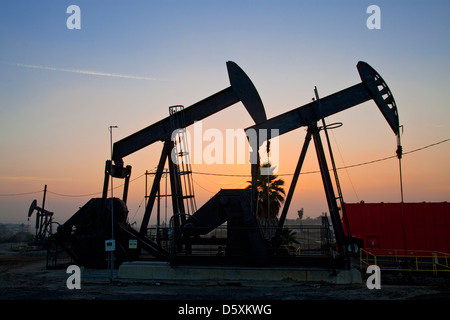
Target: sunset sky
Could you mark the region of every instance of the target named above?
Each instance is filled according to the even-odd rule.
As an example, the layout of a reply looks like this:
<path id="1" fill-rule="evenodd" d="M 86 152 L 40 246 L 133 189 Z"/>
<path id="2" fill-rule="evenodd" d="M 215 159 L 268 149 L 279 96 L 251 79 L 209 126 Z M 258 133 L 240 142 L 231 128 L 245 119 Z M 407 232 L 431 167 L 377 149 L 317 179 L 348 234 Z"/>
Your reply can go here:
<path id="1" fill-rule="evenodd" d="M 1 0 L 0 5 L 0 223 L 27 223 L 28 208 L 35 198 L 41 206 L 44 186 L 49 186 L 45 208 L 55 213 L 55 220 L 63 223 L 91 198 L 101 196 L 105 162 L 110 156 L 110 135 L 108 127 L 114 124 L 113 140 L 117 141 L 169 115 L 169 107 L 175 105 L 189 106 L 229 86 L 226 61 L 234 61 L 246 72 L 259 92 L 269 118 L 310 102 L 316 85 L 321 98 L 361 82 L 356 66 L 359 60 L 365 61 L 380 73 L 389 86 L 395 98 L 403 131 L 401 138 L 405 153 L 427 146 L 431 147 L 405 155 L 402 161 L 404 200 L 408 202 L 437 202 L 450 200 L 450 121 L 450 1 L 397 1 L 203 0 L 139 1 L 39 1 Z M 342 122 L 344 126 L 329 131 L 337 167 L 346 167 L 396 155 L 396 138 L 373 100 L 325 119 L 327 123 Z M 400 202 L 399 161 L 394 158 L 338 171 L 345 202 Z M 222 188 L 245 188 L 250 172 L 250 165 L 212 164 L 193 164 L 196 200 L 198 208 Z M 328 211 L 314 150 L 312 143 L 301 175 L 287 218 L 296 218 L 298 209 L 304 208 L 304 216 L 314 217 Z M 128 204 L 130 221 L 140 225 L 144 211 L 145 171 L 155 170 L 162 148 L 162 143 L 156 143 L 125 158 L 125 164 L 133 166 Z M 306 132 L 303 127 L 280 137 L 278 174 L 286 181 L 287 192 Z M 240 102 L 202 121 L 203 129 L 216 128 L 221 130 L 243 128 L 253 125 L 252 119 Z M 370 15 L 365 11 L 373 3 L 381 8 L 381 29 L 368 30 L 366 22 Z M 73 3 L 81 9 L 81 29 L 67 29 L 66 22 L 71 15 L 65 11 Z M 119 187 L 113 193 L 119 197 L 123 189 Z M 216 177 L 199 173 L 225 174 Z M 123 182 L 115 179 L 114 186 L 120 186 Z"/>

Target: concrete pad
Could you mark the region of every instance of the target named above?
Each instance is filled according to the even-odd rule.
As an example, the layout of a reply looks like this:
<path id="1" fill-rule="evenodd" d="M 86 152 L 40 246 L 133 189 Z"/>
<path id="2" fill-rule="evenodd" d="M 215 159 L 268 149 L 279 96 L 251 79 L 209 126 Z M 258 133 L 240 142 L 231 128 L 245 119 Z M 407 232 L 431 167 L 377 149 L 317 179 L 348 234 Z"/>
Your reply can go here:
<path id="1" fill-rule="evenodd" d="M 353 269 L 348 270 L 334 269 L 316 268 L 272 267 L 259 268 L 245 267 L 196 266 L 179 266 L 171 267 L 167 262 L 126 262 L 119 267 L 118 274 L 118 278 L 122 280 L 141 280 L 164 281 L 250 281 L 266 282 L 270 281 L 323 282 L 338 284 L 361 284 L 362 282 L 360 271 Z"/>

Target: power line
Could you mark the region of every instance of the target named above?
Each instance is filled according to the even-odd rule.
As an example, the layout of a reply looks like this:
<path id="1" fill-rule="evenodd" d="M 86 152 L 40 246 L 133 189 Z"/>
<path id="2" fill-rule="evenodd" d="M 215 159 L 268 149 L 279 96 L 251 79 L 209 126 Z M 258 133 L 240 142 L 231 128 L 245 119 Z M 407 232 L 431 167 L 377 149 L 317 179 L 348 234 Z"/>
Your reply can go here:
<path id="1" fill-rule="evenodd" d="M 76 194 L 78 195 L 70 194 L 65 194 L 54 192 L 47 190 L 47 192 L 58 196 L 67 197 L 85 197 L 98 195 L 102 193 L 103 192 L 99 192 L 87 194 Z M 129 181 L 131 182 L 135 181 L 144 176 L 146 174 L 145 173 Z M 124 183 L 113 188 L 113 190 L 123 187 Z"/>
<path id="2" fill-rule="evenodd" d="M 101 194 L 102 192 L 93 193 L 89 194 L 64 194 L 55 192 L 48 190 L 47 191 L 48 193 L 59 196 L 66 197 L 85 197 L 97 195 Z M 116 188 L 118 188 L 117 186 Z"/>
<path id="3" fill-rule="evenodd" d="M 339 170 L 357 167 L 375 163 L 384 161 L 398 157 L 394 155 L 377 159 L 337 168 Z M 210 173 L 206 172 L 194 171 L 193 174 L 213 176 L 228 177 L 243 177 L 247 178 L 251 176 L 251 175 L 246 174 L 245 175 L 239 174 Z M 449 139 L 445 139 L 407 152 L 404 152 L 403 155 L 407 155 L 432 147 L 439 145 L 446 142 L 450 141 L 450 137 Z M 97 195 L 103 192 L 99 192 L 87 194 L 80 194 L 76 195 L 72 194 L 64 194 L 51 191 L 47 190 L 47 192 L 58 196 L 67 197 L 84 197 Z M 0 196 L 4 197 L 11 196 L 20 196 L 40 193 L 44 190 L 40 190 L 38 191 L 27 192 L 19 193 L 14 193 L 0 194 Z M 300 174 L 311 174 L 320 173 L 320 170 L 304 172 Z M 137 180 L 145 175 L 145 173 L 129 181 L 131 182 Z M 278 176 L 287 176 L 294 175 L 291 173 L 285 173 L 281 174 L 278 174 Z M 119 188 L 124 184 L 114 187 L 114 189 Z"/>
<path id="4" fill-rule="evenodd" d="M 12 193 L 4 194 L 0 194 L 0 196 L 19 196 L 26 195 L 35 194 L 43 192 L 43 190 L 39 190 L 39 191 L 26 192 L 22 193 Z"/>
<path id="5" fill-rule="evenodd" d="M 375 163 L 395 158 L 397 158 L 397 154 L 392 156 L 390 156 L 373 160 L 350 165 L 337 168 L 339 170 L 357 167 L 361 166 Z M 224 174 L 220 173 L 193 172 L 193 173 L 201 175 L 219 176 L 238 177 L 250 177 L 251 175 Z M 403 153 L 405 155 L 420 151 L 440 144 L 450 141 L 450 139 L 447 139 L 431 144 Z M 311 171 L 303 172 L 300 174 L 311 174 L 320 173 L 320 170 Z M 276 175 L 280 176 L 285 176 L 294 175 L 291 173 L 284 173 Z"/>
<path id="6" fill-rule="evenodd" d="M 87 194 L 65 194 L 52 191 L 47 189 L 47 193 L 49 193 L 57 196 L 66 197 L 75 197 L 73 198 L 80 197 L 85 197 L 98 195 L 102 193 L 102 192 L 91 193 Z M 0 196 L 6 196 L 4 197 L 11 196 L 20 196 L 24 195 L 35 194 L 43 192 L 43 190 L 39 190 L 41 191 L 26 192 L 22 193 L 18 193 L 0 194 Z M 145 175 L 145 173 L 129 181 L 132 182 L 137 180 Z M 125 184 L 120 185 L 113 188 L 116 189 L 121 187 Z"/>
<path id="7" fill-rule="evenodd" d="M 446 142 L 450 141 L 450 139 L 446 139 L 432 144 L 430 144 L 426 146 L 419 148 L 413 150 L 408 152 L 404 152 L 403 155 L 408 154 L 415 152 L 420 151 L 424 149 L 438 145 Z"/>

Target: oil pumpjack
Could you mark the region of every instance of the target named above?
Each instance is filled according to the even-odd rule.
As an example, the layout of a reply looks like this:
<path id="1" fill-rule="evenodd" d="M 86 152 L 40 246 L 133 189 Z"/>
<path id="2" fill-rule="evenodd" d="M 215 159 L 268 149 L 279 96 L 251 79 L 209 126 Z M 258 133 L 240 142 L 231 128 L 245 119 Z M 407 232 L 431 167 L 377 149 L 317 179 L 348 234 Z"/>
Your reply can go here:
<path id="1" fill-rule="evenodd" d="M 102 197 L 92 199 L 62 225 L 52 237 L 54 243 L 63 247 L 78 264 L 88 267 L 104 267 L 106 263 L 105 241 L 111 237 L 111 218 L 113 218 L 116 256 L 116 265 L 126 261 L 138 260 L 142 249 L 157 260 L 169 262 L 173 265 L 181 264 L 222 265 L 245 265 L 260 266 L 325 264 L 348 269 L 347 246 L 353 239 L 344 235 L 343 226 L 320 135 L 320 130 L 325 130 L 327 126 L 319 127 L 317 123 L 327 117 L 373 99 L 394 132 L 399 137 L 399 120 L 394 98 L 385 81 L 370 65 L 361 61 L 356 65 L 362 82 L 320 99 L 317 94 L 314 101 L 267 120 L 264 107 L 259 94 L 249 78 L 236 63 L 229 61 L 227 65 L 230 86 L 186 108 L 178 108 L 175 126 L 173 114 L 113 144 L 112 161 L 106 160 L 103 193 Z M 181 182 L 181 176 L 192 172 L 182 172 L 170 155 L 177 142 L 172 139 L 173 130 L 181 130 L 238 102 L 242 102 L 255 124 L 247 128 L 259 134 L 255 142 L 250 141 L 252 150 L 259 150 L 262 143 L 276 137 L 273 132 L 281 135 L 301 127 L 307 127 L 307 133 L 284 205 L 274 237 L 268 240 L 263 237 L 256 215 L 258 194 L 257 183 L 260 161 L 257 151 L 256 160 L 251 166 L 251 189 L 222 189 L 201 207 L 191 214 L 186 214 L 184 200 L 189 197 Z M 290 254 L 280 246 L 282 229 L 311 139 L 315 147 L 337 246 L 336 254 L 319 260 L 303 259 Z M 139 230 L 135 230 L 127 221 L 128 210 L 126 205 L 131 166 L 124 166 L 123 158 L 158 141 L 163 142 L 163 147 L 141 225 Z M 148 225 L 166 163 L 169 169 L 173 215 L 171 219 L 170 247 L 163 247 L 147 235 Z M 224 255 L 198 256 L 192 253 L 192 245 L 210 243 L 225 246 Z M 110 177 L 125 179 L 122 199 L 107 197 Z M 226 239 L 212 239 L 206 240 L 200 237 L 225 224 L 227 229 Z M 261 129 L 270 134 L 260 136 Z M 130 240 L 137 245 L 130 246 Z M 111 216 L 112 205 L 114 210 Z"/>

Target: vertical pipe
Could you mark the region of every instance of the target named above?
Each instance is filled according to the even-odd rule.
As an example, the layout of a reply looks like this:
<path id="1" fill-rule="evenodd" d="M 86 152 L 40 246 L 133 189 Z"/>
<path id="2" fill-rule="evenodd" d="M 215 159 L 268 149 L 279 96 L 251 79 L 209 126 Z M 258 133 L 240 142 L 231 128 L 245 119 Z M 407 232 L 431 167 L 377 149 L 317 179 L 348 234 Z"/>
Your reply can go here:
<path id="1" fill-rule="evenodd" d="M 147 207 L 148 191 L 147 185 L 148 175 L 148 170 L 146 170 L 145 175 L 145 194 L 144 198 L 145 202 L 145 207 Z"/>
<path id="2" fill-rule="evenodd" d="M 403 189 L 402 168 L 402 163 L 401 158 L 402 160 L 403 149 L 401 145 L 400 132 L 397 135 L 397 148 L 396 152 L 398 160 L 399 166 L 400 189 L 401 197 L 401 206 L 402 228 L 403 234 L 404 250 L 404 254 L 405 256 L 404 263 L 407 264 L 407 250 L 406 229 L 405 225 L 404 206 L 404 198 Z"/>
<path id="3" fill-rule="evenodd" d="M 317 126 L 313 126 L 313 136 L 323 182 L 329 209 L 332 221 L 339 252 L 347 263 L 346 258 L 345 238 L 341 221 L 334 191 L 325 156 L 319 130 Z M 348 265 L 345 267 L 349 267 Z"/>
<path id="4" fill-rule="evenodd" d="M 160 191 L 160 183 L 158 183 L 157 200 L 157 216 L 156 233 L 156 241 L 159 245 L 159 241 L 160 225 L 160 196 L 161 198 Z"/>
<path id="5" fill-rule="evenodd" d="M 113 128 L 117 128 L 117 126 L 111 126 L 109 127 L 110 131 L 110 149 L 111 153 L 110 172 L 110 182 L 111 186 L 110 190 L 111 196 L 111 239 L 114 239 L 114 219 L 113 200 L 113 168 L 112 159 L 113 155 L 112 130 Z"/>
<path id="6" fill-rule="evenodd" d="M 114 219 L 113 200 L 114 202 L 113 193 L 113 166 L 112 161 L 113 153 L 112 132 L 113 128 L 117 128 L 117 126 L 110 126 L 110 143 L 111 157 L 110 168 L 111 190 L 110 188 L 111 196 L 111 237 L 110 239 L 114 241 Z M 114 265 L 114 251 L 108 251 L 110 267 L 110 279 L 111 283 L 113 281 Z"/>
<path id="7" fill-rule="evenodd" d="M 44 219 L 45 213 L 44 215 L 45 203 L 46 199 L 47 185 L 45 185 L 44 190 L 42 206 L 41 210 L 38 210 L 37 213 L 37 222 L 39 222 L 39 233 L 38 231 L 39 238 L 41 238 L 42 234 L 42 228 L 44 224 Z M 41 239 L 39 239 L 40 242 Z"/>
<path id="8" fill-rule="evenodd" d="M 106 210 L 107 194 L 109 185 L 109 181 L 111 166 L 111 160 L 107 160 L 105 164 L 105 172 L 103 188 L 102 199 L 102 207 L 101 211 L 98 215 L 97 217 L 96 230 L 97 235 L 100 237 L 104 234 L 104 226 L 103 228 L 105 213 L 106 215 Z"/>
<path id="9" fill-rule="evenodd" d="M 43 198 L 42 207 L 42 212 L 44 212 L 45 207 L 46 195 L 47 189 L 47 185 L 45 185 L 44 190 Z"/>
<path id="10" fill-rule="evenodd" d="M 167 185 L 168 173 L 168 169 L 165 169 L 165 227 L 167 227 L 167 209 L 168 205 L 167 198 Z"/>

